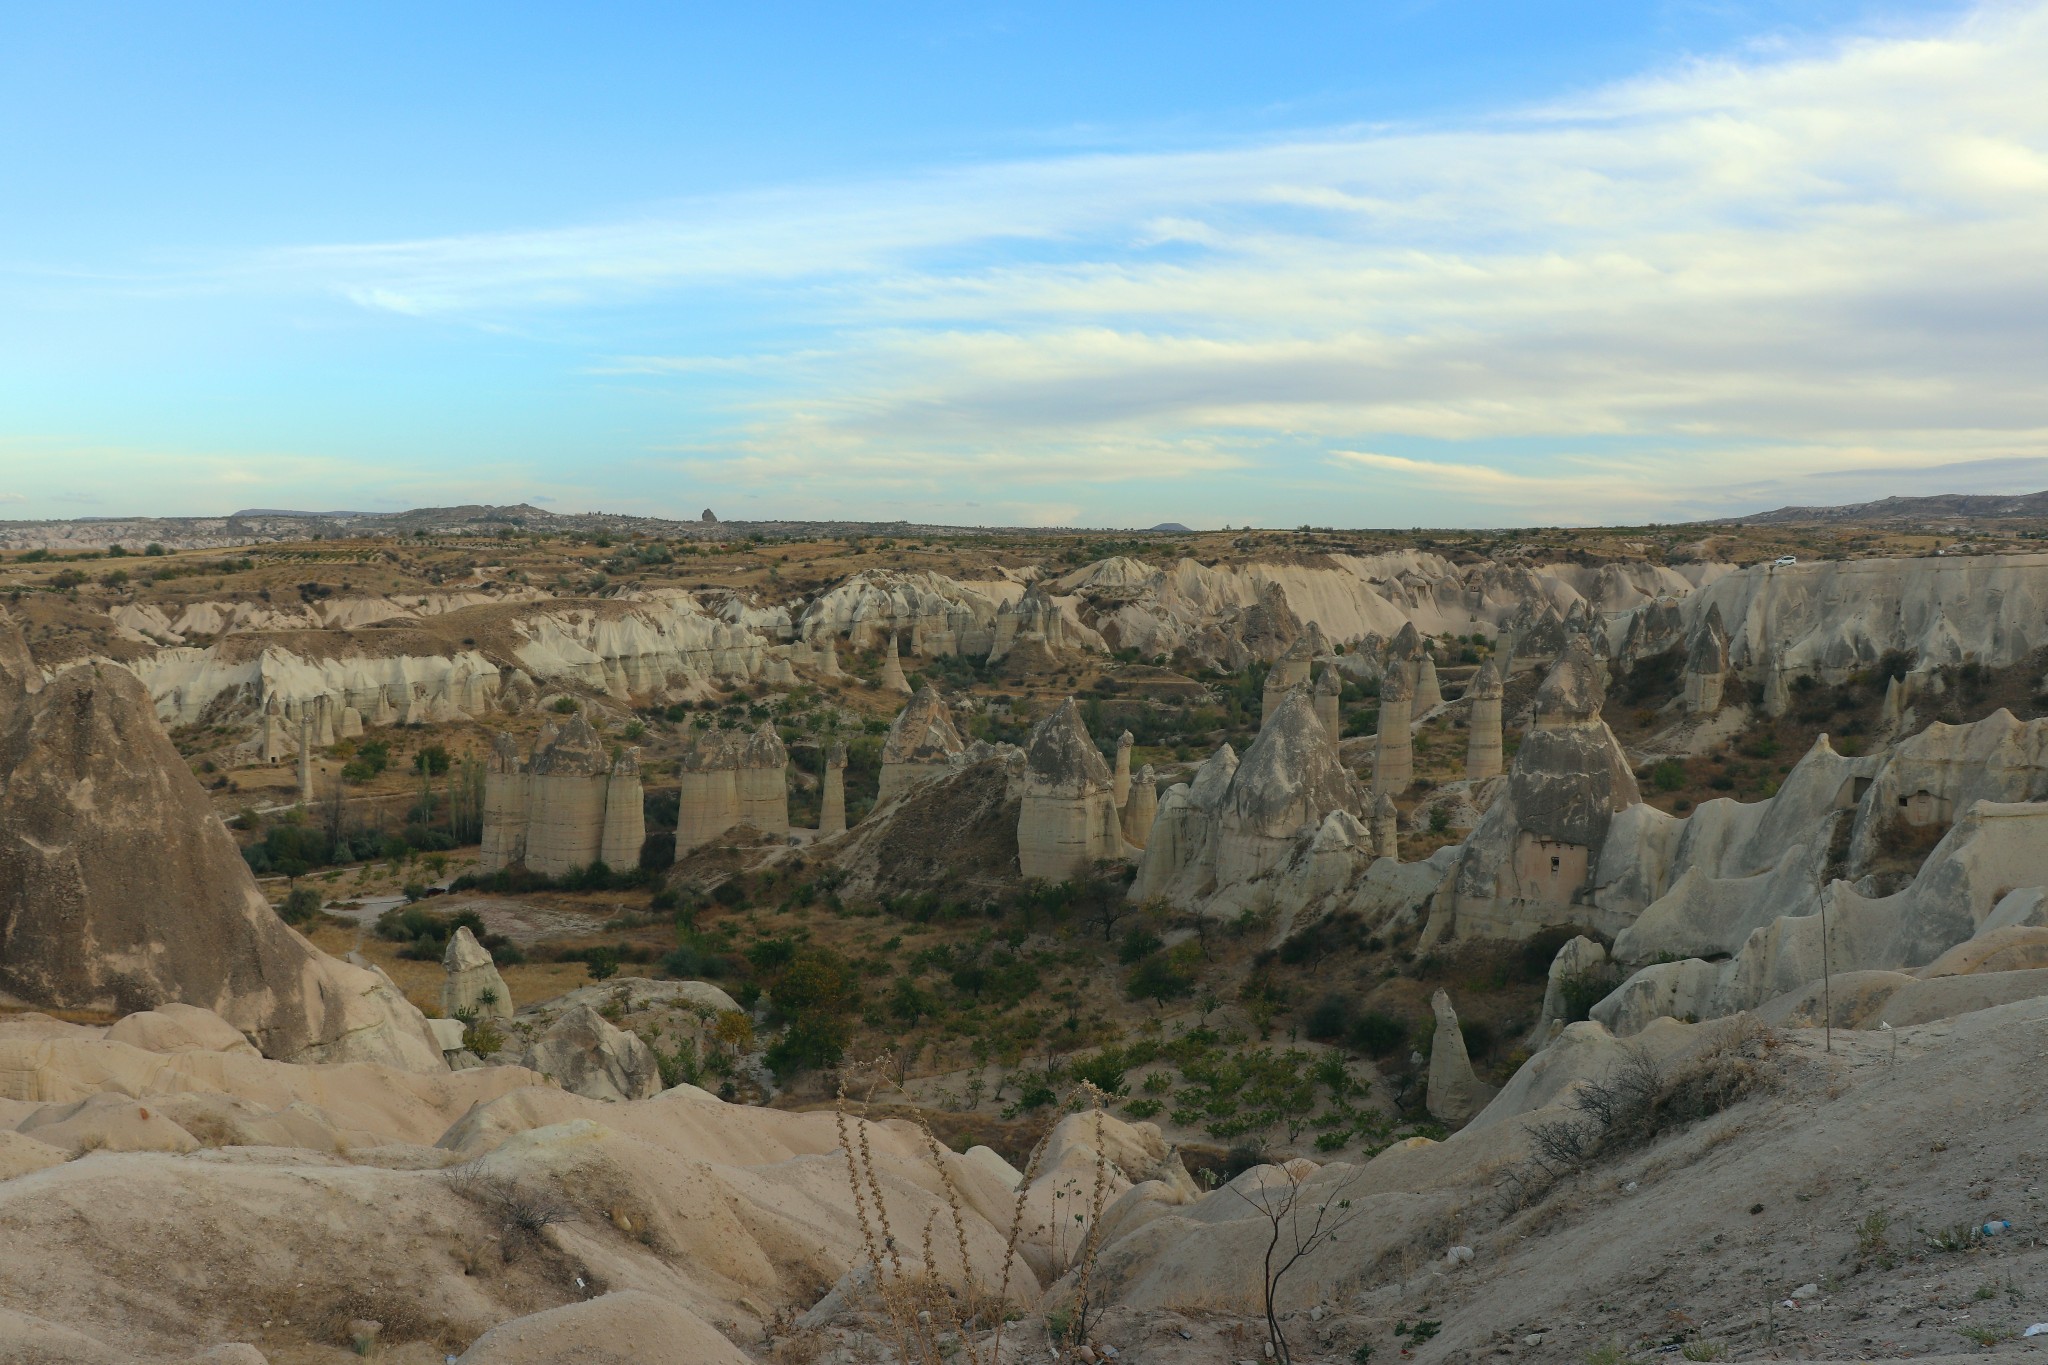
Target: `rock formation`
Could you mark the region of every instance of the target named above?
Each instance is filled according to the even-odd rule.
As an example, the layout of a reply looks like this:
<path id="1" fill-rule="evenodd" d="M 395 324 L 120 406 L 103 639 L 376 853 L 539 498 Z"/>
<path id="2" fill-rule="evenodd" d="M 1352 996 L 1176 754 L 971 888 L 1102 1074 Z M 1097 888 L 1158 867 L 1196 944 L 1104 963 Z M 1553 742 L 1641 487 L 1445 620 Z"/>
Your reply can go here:
<path id="1" fill-rule="evenodd" d="M 1126 806 L 1131 786 L 1130 755 L 1134 744 L 1134 736 L 1127 730 L 1120 734 L 1117 742 L 1112 779 L 1113 801 L 1120 811 Z"/>
<path id="2" fill-rule="evenodd" d="M 1390 666 L 1381 684 L 1377 744 L 1373 784 L 1375 791 L 1390 794 L 1405 790 L 1413 780 L 1413 757 L 1411 728 L 1412 684 L 1406 672 L 1400 667 Z"/>
<path id="3" fill-rule="evenodd" d="M 1334 740 L 1315 717 L 1311 696 L 1305 687 L 1290 692 L 1257 735 L 1234 774 L 1218 825 L 1216 872 L 1219 882 L 1246 882 L 1278 867 L 1302 830 L 1319 826 L 1328 813 L 1339 808 L 1362 816 L 1366 797 L 1339 758 Z"/>
<path id="4" fill-rule="evenodd" d="M 639 1100 L 658 1094 L 662 1088 L 659 1066 L 650 1047 L 638 1037 L 612 1026 L 592 1005 L 583 1004 L 564 1012 L 521 1056 L 519 1065 L 555 1080 L 564 1090 L 591 1099 L 615 1101 Z"/>
<path id="5" fill-rule="evenodd" d="M 287 734 L 281 699 L 273 694 L 266 703 L 255 747 L 256 762 L 268 765 L 276 765 L 292 752 L 292 744 Z"/>
<path id="6" fill-rule="evenodd" d="M 209 809 L 203 791 L 162 730 L 143 686 L 125 669 L 97 664 L 69 668 L 31 696 L 12 680 L 0 680 L 0 781 L 0 992 L 28 1006 L 127 1013 L 177 1001 L 212 1010 L 254 1040 L 267 1056 L 313 1060 L 375 1060 L 406 1069 L 440 1070 L 443 1062 L 422 1016 L 380 975 L 328 958 L 283 924 L 259 890 L 227 830 Z"/>
<path id="7" fill-rule="evenodd" d="M 1340 704 L 1341 700 L 1341 682 L 1334 667 L 1325 667 L 1315 685 L 1313 695 L 1315 715 L 1334 743 L 1341 738 Z"/>
<path id="8" fill-rule="evenodd" d="M 604 813 L 600 846 L 600 860 L 614 870 L 627 871 L 637 868 L 646 836 L 643 792 L 637 748 L 628 747 L 622 749 L 611 765 L 606 784 Z"/>
<path id="9" fill-rule="evenodd" d="M 600 862 L 619 871 L 637 867 L 645 834 L 643 800 L 637 749 L 625 749 L 612 759 L 590 724 L 578 713 L 559 732 L 543 729 L 529 761 L 522 765 L 508 735 L 495 736 L 485 776 L 484 822 L 479 867 L 487 873 L 520 861 L 531 872 L 553 877 Z"/>
<path id="10" fill-rule="evenodd" d="M 1373 850 L 1378 856 L 1399 859 L 1399 810 L 1389 794 L 1381 791 L 1373 799 L 1371 814 L 1371 831 Z"/>
<path id="11" fill-rule="evenodd" d="M 879 686 L 884 690 L 908 695 L 913 691 L 901 667 L 896 636 L 892 633 L 888 640 L 882 664 Z"/>
<path id="12" fill-rule="evenodd" d="M 1443 700 L 1435 662 L 1429 654 L 1424 653 L 1415 665 L 1414 695 L 1412 701 L 1412 714 L 1419 717 L 1425 715 L 1443 704 Z"/>
<path id="13" fill-rule="evenodd" d="M 1191 784 L 1178 784 L 1162 799 L 1129 896 L 1137 901 L 1164 898 L 1179 907 L 1224 914 L 1252 905 L 1339 810 L 1361 834 L 1368 798 L 1344 766 L 1327 731 L 1315 717 L 1310 692 L 1299 687 L 1284 699 L 1240 761 L 1226 745 L 1204 763 Z M 1370 858 L 1372 840 L 1350 835 L 1343 843 Z"/>
<path id="14" fill-rule="evenodd" d="M 1034 728 L 1025 747 L 1027 764 L 1018 833 L 1020 871 L 1025 878 L 1059 881 L 1082 876 L 1098 861 L 1122 857 L 1123 845 L 1110 771 L 1082 723 L 1075 701 L 1070 697 Z"/>
<path id="15" fill-rule="evenodd" d="M 1789 682 L 1804 674 L 1834 685 L 1867 668 L 1891 651 L 1902 651 L 1928 666 L 1978 662 L 1994 669 L 2019 662 L 2047 641 L 2041 624 L 2048 619 L 2048 558 L 2034 554 L 1825 560 L 1783 567 L 1766 562 L 1719 576 L 1681 602 L 1694 644 L 1705 617 L 1717 612 L 1729 641 L 1729 671 L 1749 681 L 1769 714 L 1781 714 L 1790 704 Z"/>
<path id="16" fill-rule="evenodd" d="M 679 794 L 675 854 L 677 858 L 725 833 L 739 821 L 737 777 L 745 742 L 739 733 L 712 727 L 701 732 L 678 766 Z"/>
<path id="17" fill-rule="evenodd" d="M 747 740 L 742 751 L 735 786 L 738 803 L 738 823 L 747 825 L 765 835 L 780 838 L 788 834 L 788 752 L 771 722 L 764 721 Z"/>
<path id="18" fill-rule="evenodd" d="M 511 994 L 495 965 L 492 955 L 476 939 L 467 926 L 459 926 L 451 936 L 443 961 L 445 975 L 439 998 L 442 1015 L 450 1019 L 468 1016 L 510 1019 L 514 1012 Z"/>
<path id="19" fill-rule="evenodd" d="M 1503 682 L 1493 658 L 1489 657 L 1480 667 L 1466 692 L 1470 705 L 1466 777 L 1476 783 L 1498 775 L 1502 771 L 1503 752 L 1502 716 Z"/>
<path id="20" fill-rule="evenodd" d="M 0 710 L 40 689 L 44 684 L 42 670 L 35 662 L 20 627 L 6 607 L 0 605 Z"/>
<path id="21" fill-rule="evenodd" d="M 1157 781 L 1152 764 L 1146 764 L 1132 783 L 1122 808 L 1121 825 L 1125 842 L 1133 847 L 1141 849 L 1148 843 L 1151 830 L 1157 814 Z"/>
<path id="22" fill-rule="evenodd" d="M 834 641 L 844 638 L 855 649 L 882 649 L 890 633 L 908 640 L 912 652 L 925 658 L 960 654 L 985 658 L 995 646 L 997 611 L 1019 590 L 1012 582 L 965 583 L 928 571 L 873 569 L 858 572 L 816 597 L 803 610 L 796 624 L 796 634 L 816 651 L 830 653 Z"/>
<path id="23" fill-rule="evenodd" d="M 500 731 L 492 737 L 490 753 L 486 763 L 483 817 L 479 869 L 488 873 L 521 861 L 525 857 L 529 787 L 526 766 L 511 735 Z"/>
<path id="24" fill-rule="evenodd" d="M 1819 888 L 1806 878 L 1758 906 L 1758 920 L 1733 956 L 1716 962 L 1696 956 L 1673 961 L 1671 950 L 1658 947 L 1674 926 L 1651 927 L 1655 906 L 1616 945 L 1616 958 L 1641 963 L 1651 951 L 1667 959 L 1639 969 L 1592 1009 L 1592 1017 L 1618 1033 L 1633 1033 L 1658 1016 L 1714 1017 L 1763 1007 L 1778 997 L 1800 996 L 1822 980 L 1824 971 L 1850 976 L 1875 973 L 1926 977 L 1944 956 L 1979 937 L 1991 938 L 2033 918 L 2048 880 L 2048 804 L 1978 801 L 1936 847 L 1909 885 L 1890 896 L 1872 896 L 1843 880 Z M 2047 983 L 2015 981 L 2024 996 L 2037 995 Z M 1996 989 L 1987 980 L 1970 989 Z"/>
<path id="25" fill-rule="evenodd" d="M 820 814 L 819 837 L 829 837 L 846 832 L 847 824 L 844 777 L 847 761 L 847 752 L 843 741 L 833 740 L 825 755 Z"/>
<path id="26" fill-rule="evenodd" d="M 1694 636 L 1686 658 L 1683 674 L 1683 703 L 1688 714 L 1707 715 L 1719 711 L 1729 662 L 1728 639 L 1717 608 L 1710 608 Z"/>
<path id="27" fill-rule="evenodd" d="M 1226 742 L 1198 767 L 1192 781 L 1173 785 L 1161 800 L 1130 894 L 1139 903 L 1160 897 L 1184 908 L 1193 908 L 1214 890 L 1217 822 L 1240 759 Z"/>
<path id="28" fill-rule="evenodd" d="M 608 763 L 602 742 L 580 712 L 569 719 L 551 744 L 534 752 L 529 767 L 529 790 L 525 864 L 531 870 L 551 877 L 598 862 L 604 829 Z"/>
<path id="29" fill-rule="evenodd" d="M 1314 655 L 1309 637 L 1305 634 L 1293 641 L 1273 664 L 1265 679 L 1262 695 L 1262 725 L 1269 720 L 1290 691 L 1309 684 Z"/>
<path id="30" fill-rule="evenodd" d="M 995 616 L 993 644 L 987 656 L 990 663 L 1012 659 L 1025 668 L 1053 667 L 1059 655 L 1077 650 L 1104 648 L 1100 635 L 1070 618 L 1061 605 L 1040 583 L 1032 583 L 1014 603 L 1006 603 Z"/>
<path id="31" fill-rule="evenodd" d="M 1861 799 L 1851 835 L 1848 876 L 1866 873 L 1887 833 L 1898 828 L 1925 828 L 1946 826 L 1977 801 L 2028 802 L 2048 800 L 2048 717 L 2022 723 L 2004 709 L 1968 725 L 1934 724 L 1897 744 L 1852 797 Z"/>
<path id="32" fill-rule="evenodd" d="M 1574 992 L 1582 993 L 1596 983 L 1613 984 L 1614 973 L 1605 948 L 1593 939 L 1578 935 L 1559 948 L 1547 972 L 1546 989 L 1534 1035 L 1539 1042 L 1547 1040 L 1553 1024 L 1562 1025 L 1572 1022 L 1569 995 Z"/>
<path id="33" fill-rule="evenodd" d="M 891 725 L 882 753 L 877 804 L 889 801 L 916 784 L 949 770 L 953 760 L 966 748 L 951 717 L 950 708 L 934 686 L 927 684 L 909 701 Z"/>
<path id="34" fill-rule="evenodd" d="M 313 799 L 312 758 L 312 729 L 309 715 L 301 715 L 296 761 L 296 783 L 298 800 L 302 806 L 310 807 Z"/>
<path id="35" fill-rule="evenodd" d="M 1550 923 L 1600 921 L 1593 907 L 1594 871 L 1615 815 L 1638 803 L 1638 791 L 1627 759 L 1599 714 L 1604 698 L 1602 672 L 1583 636 L 1575 636 L 1538 690 L 1533 727 L 1525 734 L 1508 774 L 1506 791 L 1486 812 L 1465 845 L 1456 882 L 1447 898 L 1453 918 L 1436 922 L 1437 931 L 1454 921 L 1458 935 L 1521 938 Z"/>
<path id="36" fill-rule="evenodd" d="M 1434 1117 L 1451 1126 L 1462 1126 L 1478 1114 L 1493 1097 L 1494 1091 L 1478 1080 L 1471 1064 L 1459 1021 L 1446 992 L 1440 989 L 1432 996 L 1431 1005 L 1435 1018 L 1435 1029 L 1430 1053 L 1426 1100 L 1427 1111 Z"/>

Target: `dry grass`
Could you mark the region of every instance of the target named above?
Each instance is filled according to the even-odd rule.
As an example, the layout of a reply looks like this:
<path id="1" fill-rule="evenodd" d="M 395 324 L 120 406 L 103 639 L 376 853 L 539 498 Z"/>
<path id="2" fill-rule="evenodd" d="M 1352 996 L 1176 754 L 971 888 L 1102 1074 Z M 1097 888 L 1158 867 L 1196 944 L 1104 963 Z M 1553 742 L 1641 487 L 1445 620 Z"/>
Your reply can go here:
<path id="1" fill-rule="evenodd" d="M 974 1272 L 966 1230 L 965 1205 L 943 1150 L 928 1124 L 919 1123 L 929 1161 L 944 1191 L 952 1243 L 943 1256 L 958 1255 L 962 1284 L 955 1294 L 935 1268 L 943 1262 L 937 1244 L 945 1235 L 935 1212 L 921 1228 L 919 1263 L 907 1264 L 889 1221 L 883 1188 L 870 1144 L 866 1102 L 856 1105 L 841 1088 L 835 1108 L 835 1121 L 871 1279 L 904 1365 L 945 1365 L 958 1359 L 969 1365 L 999 1365 L 1012 1274 L 1017 1260 L 1028 1191 L 1040 1168 L 1050 1129 L 1032 1149 L 1017 1187 L 997 1283 L 989 1287 Z M 1073 1265 L 1079 1271 L 1053 1357 L 1066 1360 L 1087 1337 L 1090 1278 L 1098 1249 L 1099 1224 L 1108 1186 L 1108 1160 L 1099 1134 L 1104 1113 L 1102 1092 L 1084 1083 L 1097 1124 L 1095 1179 L 1086 1234 Z M 874 1078 L 888 1075 L 894 1060 L 885 1053 L 862 1070 Z"/>
<path id="2" fill-rule="evenodd" d="M 1782 1066 L 1774 1055 L 1781 1042 L 1775 1032 L 1746 1013 L 1722 1022 L 1707 1047 L 1671 1066 L 1661 1062 L 1641 1046 L 1628 1046 L 1603 1078 L 1582 1084 L 1571 1097 L 1572 1113 L 1528 1123 L 1532 1152 L 1528 1161 L 1503 1170 L 1500 1185 L 1505 1212 L 1513 1213 L 1540 1202 L 1561 1179 L 1584 1172 L 1599 1162 L 1647 1147 L 1663 1135 L 1722 1112 L 1754 1094 L 1774 1089 L 1782 1082 Z"/>

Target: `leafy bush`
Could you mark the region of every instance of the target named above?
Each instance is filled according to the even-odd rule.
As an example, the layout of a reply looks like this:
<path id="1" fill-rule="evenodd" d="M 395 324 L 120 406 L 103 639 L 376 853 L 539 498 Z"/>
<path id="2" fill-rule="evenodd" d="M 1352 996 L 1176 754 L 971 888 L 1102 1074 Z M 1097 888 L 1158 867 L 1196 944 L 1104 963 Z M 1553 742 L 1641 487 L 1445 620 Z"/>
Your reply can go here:
<path id="1" fill-rule="evenodd" d="M 1405 1021 L 1378 1011 L 1370 1011 L 1356 1018 L 1350 1029 L 1350 1042 L 1353 1047 L 1375 1057 L 1384 1056 L 1396 1050 L 1408 1040 L 1409 1026 Z"/>
<path id="2" fill-rule="evenodd" d="M 1125 1093 L 1125 1058 L 1116 1048 L 1106 1048 L 1095 1056 L 1070 1064 L 1069 1075 L 1076 1081 L 1085 1081 L 1093 1084 L 1106 1094 L 1114 1096 Z"/>
<path id="3" fill-rule="evenodd" d="M 1686 784 L 1687 776 L 1684 764 L 1675 758 L 1666 758 L 1658 763 L 1652 770 L 1651 779 L 1654 786 L 1659 792 L 1671 792 L 1679 790 Z"/>
<path id="4" fill-rule="evenodd" d="M 373 740 L 360 745 L 342 770 L 343 779 L 348 782 L 358 784 L 366 783 L 385 771 L 389 763 L 389 744 L 382 740 Z"/>
<path id="5" fill-rule="evenodd" d="M 1155 935 L 1140 927 L 1129 930 L 1123 938 L 1118 951 L 1119 961 L 1126 966 L 1133 965 L 1162 948 L 1162 941 Z"/>
<path id="6" fill-rule="evenodd" d="M 1312 1009 L 1304 1022 L 1304 1033 L 1312 1040 L 1323 1042 L 1335 1041 L 1345 1036 L 1353 1025 L 1355 1005 L 1351 996 L 1340 993 L 1331 993 L 1322 997 Z"/>
<path id="7" fill-rule="evenodd" d="M 848 1036 L 848 1026 L 846 1021 L 819 1013 L 809 1013 L 797 1017 L 766 1051 L 764 1060 L 779 1081 L 787 1081 L 803 1071 L 821 1069 L 836 1065 L 842 1059 Z"/>
<path id="8" fill-rule="evenodd" d="M 292 889 L 278 909 L 279 916 L 288 924 L 298 925 L 311 920 L 321 908 L 322 899 L 319 893 L 308 887 L 297 887 Z"/>
<path id="9" fill-rule="evenodd" d="M 1134 1000 L 1150 1000 L 1160 1005 L 1192 994 L 1196 983 L 1192 965 L 1176 949 L 1172 952 L 1157 951 L 1150 954 L 1135 965 L 1126 978 L 1125 986 L 1128 996 Z"/>

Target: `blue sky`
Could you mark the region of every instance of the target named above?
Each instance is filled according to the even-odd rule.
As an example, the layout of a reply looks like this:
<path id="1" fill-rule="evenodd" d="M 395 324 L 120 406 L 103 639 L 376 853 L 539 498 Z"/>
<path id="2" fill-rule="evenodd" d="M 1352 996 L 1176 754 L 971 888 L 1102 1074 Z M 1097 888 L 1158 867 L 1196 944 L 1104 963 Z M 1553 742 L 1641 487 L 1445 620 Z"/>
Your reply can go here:
<path id="1" fill-rule="evenodd" d="M 981 524 L 1485 525 L 1681 519 L 1804 501 L 2048 486 L 2048 5 L 1443 3 L 1369 5 L 289 6 L 5 5 L 0 53 L 0 517 L 217 512 L 247 506 L 386 508 L 482 500 L 681 515 L 902 518 Z"/>

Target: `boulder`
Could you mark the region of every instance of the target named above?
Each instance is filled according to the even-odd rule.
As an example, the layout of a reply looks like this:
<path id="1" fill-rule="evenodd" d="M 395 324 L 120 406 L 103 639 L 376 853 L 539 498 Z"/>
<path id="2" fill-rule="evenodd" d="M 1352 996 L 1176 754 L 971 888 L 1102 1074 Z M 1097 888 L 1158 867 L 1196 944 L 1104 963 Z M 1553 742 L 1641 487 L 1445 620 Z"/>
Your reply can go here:
<path id="1" fill-rule="evenodd" d="M 556 1080 L 564 1089 L 589 1098 L 614 1101 L 645 1099 L 662 1091 L 660 1069 L 651 1049 L 639 1038 L 614 1027 L 587 1003 L 564 1012 L 525 1052 L 518 1064 Z"/>
<path id="2" fill-rule="evenodd" d="M 626 1289 L 514 1319 L 491 1328 L 460 1357 L 457 1365 L 552 1365 L 573 1360 L 581 1365 L 749 1365 L 748 1357 L 702 1319 L 685 1308 L 642 1290 Z"/>
<path id="3" fill-rule="evenodd" d="M 128 1015 L 117 1021 L 105 1035 L 109 1042 L 124 1043 L 148 1051 L 167 1054 L 189 1051 L 223 1052 L 249 1056 L 261 1055 L 244 1035 L 210 1010 L 177 1002 L 168 1002 L 153 1010 Z"/>

